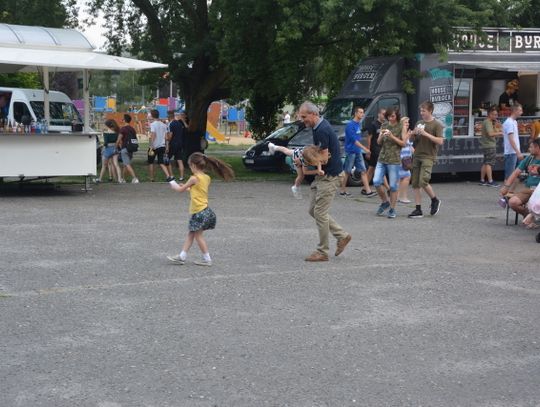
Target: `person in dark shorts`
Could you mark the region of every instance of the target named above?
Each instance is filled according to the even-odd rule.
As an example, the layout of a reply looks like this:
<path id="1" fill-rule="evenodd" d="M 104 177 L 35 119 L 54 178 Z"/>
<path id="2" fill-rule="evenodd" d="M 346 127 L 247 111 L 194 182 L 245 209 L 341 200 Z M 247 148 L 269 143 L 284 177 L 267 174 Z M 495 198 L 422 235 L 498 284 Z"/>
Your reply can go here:
<path id="1" fill-rule="evenodd" d="M 488 110 L 488 118 L 482 122 L 482 134 L 479 140 L 479 143 L 484 156 L 481 171 L 480 185 L 485 186 L 498 187 L 499 185 L 493 181 L 492 167 L 496 164 L 496 137 L 502 137 L 502 128 L 500 123 L 497 119 L 498 115 L 498 110 L 495 105 Z"/>
<path id="2" fill-rule="evenodd" d="M 133 157 L 133 153 L 127 150 L 127 143 L 129 138 L 133 138 L 137 139 L 137 134 L 135 129 L 131 126 L 131 122 L 132 118 L 129 114 L 124 114 L 123 119 L 125 126 L 121 127 L 120 130 L 121 139 L 117 144 L 117 148 L 120 152 L 121 157 L 125 172 L 131 175 L 131 182 L 135 184 L 140 183 L 131 164 Z"/>
<path id="3" fill-rule="evenodd" d="M 381 146 L 377 143 L 377 139 L 379 135 L 381 126 L 386 120 L 385 117 L 386 110 L 382 107 L 378 112 L 377 119 L 370 124 L 367 129 L 368 136 L 367 137 L 367 143 L 369 147 L 370 153 L 366 154 L 366 162 L 368 166 L 367 173 L 368 182 L 371 183 L 372 182 L 379 155 L 381 148 Z M 389 189 L 389 185 L 385 176 L 384 185 L 387 190 Z M 366 188 L 361 190 L 362 195 L 368 195 Z"/>
<path id="4" fill-rule="evenodd" d="M 169 122 L 167 142 L 168 141 L 166 150 L 169 160 L 169 171 L 171 176 L 173 176 L 173 163 L 176 162 L 179 169 L 179 180 L 183 182 L 184 176 L 183 151 L 185 135 L 188 126 L 186 112 L 181 112 L 176 116 L 174 112 L 169 112 L 169 116 L 170 124 Z"/>
<path id="5" fill-rule="evenodd" d="M 148 155 L 147 160 L 149 167 L 149 173 L 150 181 L 154 182 L 154 162 L 157 156 L 157 162 L 164 173 L 168 182 L 172 178 L 169 172 L 168 167 L 164 159 L 166 148 L 166 139 L 167 125 L 159 120 L 159 111 L 154 108 L 151 112 L 152 122 L 150 126 L 150 134 Z"/>

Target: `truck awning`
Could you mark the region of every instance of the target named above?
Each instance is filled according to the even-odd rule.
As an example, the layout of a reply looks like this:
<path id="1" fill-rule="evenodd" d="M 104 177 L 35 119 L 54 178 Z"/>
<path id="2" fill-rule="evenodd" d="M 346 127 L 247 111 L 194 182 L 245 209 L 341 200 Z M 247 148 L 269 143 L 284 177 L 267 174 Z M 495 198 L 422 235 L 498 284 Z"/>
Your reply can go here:
<path id="1" fill-rule="evenodd" d="M 540 72 L 540 58 L 538 54 L 518 53 L 507 54 L 488 52 L 452 52 L 448 54 L 448 63 L 458 65 L 465 67 L 516 72 L 523 71 Z"/>
<path id="2" fill-rule="evenodd" d="M 54 71 L 58 72 L 65 71 L 98 70 L 113 70 L 117 71 L 140 70 L 159 68 L 165 68 L 168 66 L 163 64 L 109 55 L 92 51 L 71 51 L 30 48 L 19 48 L 5 47 L 0 44 L 0 73 L 23 72 L 35 72 L 42 67 L 50 67 Z"/>
<path id="3" fill-rule="evenodd" d="M 36 71 L 43 67 L 54 68 L 54 71 L 108 70 L 139 70 L 168 67 L 163 64 L 116 56 L 95 52 L 93 46 L 82 33 L 72 29 L 64 29 L 6 24 L 0 24 L 0 73 Z"/>
<path id="4" fill-rule="evenodd" d="M 90 131 L 89 120 L 89 70 L 111 70 L 118 71 L 141 70 L 168 67 L 164 64 L 151 62 L 99 53 L 94 51 L 94 47 L 82 33 L 72 29 L 64 29 L 6 24 L 0 24 L 0 73 L 25 72 L 42 72 L 44 88 L 44 117 L 49 122 L 49 71 L 83 71 L 83 97 L 85 101 L 84 132 Z"/>

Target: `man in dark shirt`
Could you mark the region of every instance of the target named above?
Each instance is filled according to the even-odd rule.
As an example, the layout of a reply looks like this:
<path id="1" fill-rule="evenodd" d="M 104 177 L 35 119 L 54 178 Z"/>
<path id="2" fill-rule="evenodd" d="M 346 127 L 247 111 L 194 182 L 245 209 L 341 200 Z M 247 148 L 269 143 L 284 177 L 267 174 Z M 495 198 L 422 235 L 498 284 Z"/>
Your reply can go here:
<path id="1" fill-rule="evenodd" d="M 130 114 L 124 114 L 123 122 L 126 124 L 120 130 L 121 136 L 120 143 L 117 142 L 117 147 L 120 151 L 124 168 L 124 173 L 123 177 L 125 180 L 125 172 L 129 173 L 132 178 L 131 182 L 135 184 L 140 182 L 139 181 L 131 164 L 133 158 L 133 154 L 127 150 L 127 142 L 128 138 L 133 138 L 137 139 L 137 134 L 135 129 L 131 125 L 132 118 Z"/>
<path id="2" fill-rule="evenodd" d="M 505 91 L 500 95 L 499 100 L 499 105 L 501 109 L 509 108 L 518 103 L 518 93 L 519 83 L 517 80 L 513 80 L 507 83 Z"/>
<path id="3" fill-rule="evenodd" d="M 169 158 L 169 171 L 172 176 L 173 174 L 173 162 L 176 161 L 179 169 L 179 180 L 183 182 L 184 176 L 183 154 L 185 131 L 188 126 L 186 112 L 180 112 L 177 119 L 173 112 L 170 112 L 169 116 L 171 120 L 169 124 L 168 135 L 167 153 Z"/>
<path id="4" fill-rule="evenodd" d="M 368 178 L 368 183 L 372 181 L 377 163 L 381 147 L 377 142 L 377 139 L 379 135 L 381 125 L 385 122 L 385 114 L 386 110 L 382 107 L 378 112 L 377 119 L 370 124 L 367 129 L 368 137 L 367 137 L 370 153 L 366 155 L 367 162 L 368 166 L 367 174 Z M 385 178 L 384 182 L 387 189 L 389 188 L 386 178 Z M 362 192 L 364 194 L 365 189 L 363 189 Z"/>
<path id="5" fill-rule="evenodd" d="M 317 175 L 311 185 L 311 199 L 309 213 L 316 221 L 319 237 L 319 243 L 316 251 L 304 259 L 311 262 L 328 261 L 329 237 L 330 232 L 337 240 L 337 245 L 335 256 L 341 254 L 351 239 L 351 235 L 345 232 L 341 226 L 329 215 L 329 210 L 341 182 L 343 171 L 339 141 L 329 122 L 319 117 L 319 110 L 312 102 L 304 102 L 300 107 L 299 112 L 301 119 L 306 126 L 313 128 L 313 141 L 321 150 L 325 164 L 323 167 L 324 175 Z"/>

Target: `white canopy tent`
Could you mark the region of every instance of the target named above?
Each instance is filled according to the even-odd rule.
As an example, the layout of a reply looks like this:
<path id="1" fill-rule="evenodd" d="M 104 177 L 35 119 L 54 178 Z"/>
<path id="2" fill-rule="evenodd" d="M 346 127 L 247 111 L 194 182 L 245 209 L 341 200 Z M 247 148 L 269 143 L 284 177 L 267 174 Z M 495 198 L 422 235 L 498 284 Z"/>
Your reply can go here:
<path id="1" fill-rule="evenodd" d="M 42 72 L 45 93 L 44 108 L 45 118 L 48 122 L 50 116 L 48 95 L 49 89 L 49 72 L 83 71 L 83 97 L 85 102 L 84 121 L 84 132 L 90 131 L 89 118 L 90 114 L 89 99 L 89 70 L 113 70 L 117 71 L 140 70 L 159 68 L 166 68 L 168 65 L 109 55 L 93 51 L 94 47 L 81 32 L 71 29 L 63 29 L 5 24 L 0 24 L 0 73 L 17 72 Z"/>

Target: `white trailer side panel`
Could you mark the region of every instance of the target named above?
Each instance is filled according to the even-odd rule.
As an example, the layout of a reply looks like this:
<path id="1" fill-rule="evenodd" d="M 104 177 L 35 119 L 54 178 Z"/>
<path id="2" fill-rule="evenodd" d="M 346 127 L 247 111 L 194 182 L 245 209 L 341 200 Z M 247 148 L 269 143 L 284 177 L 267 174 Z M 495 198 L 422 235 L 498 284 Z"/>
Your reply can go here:
<path id="1" fill-rule="evenodd" d="M 96 143 L 95 136 L 86 134 L 75 134 L 0 134 L 0 177 L 26 177 L 81 176 L 96 175 Z"/>

